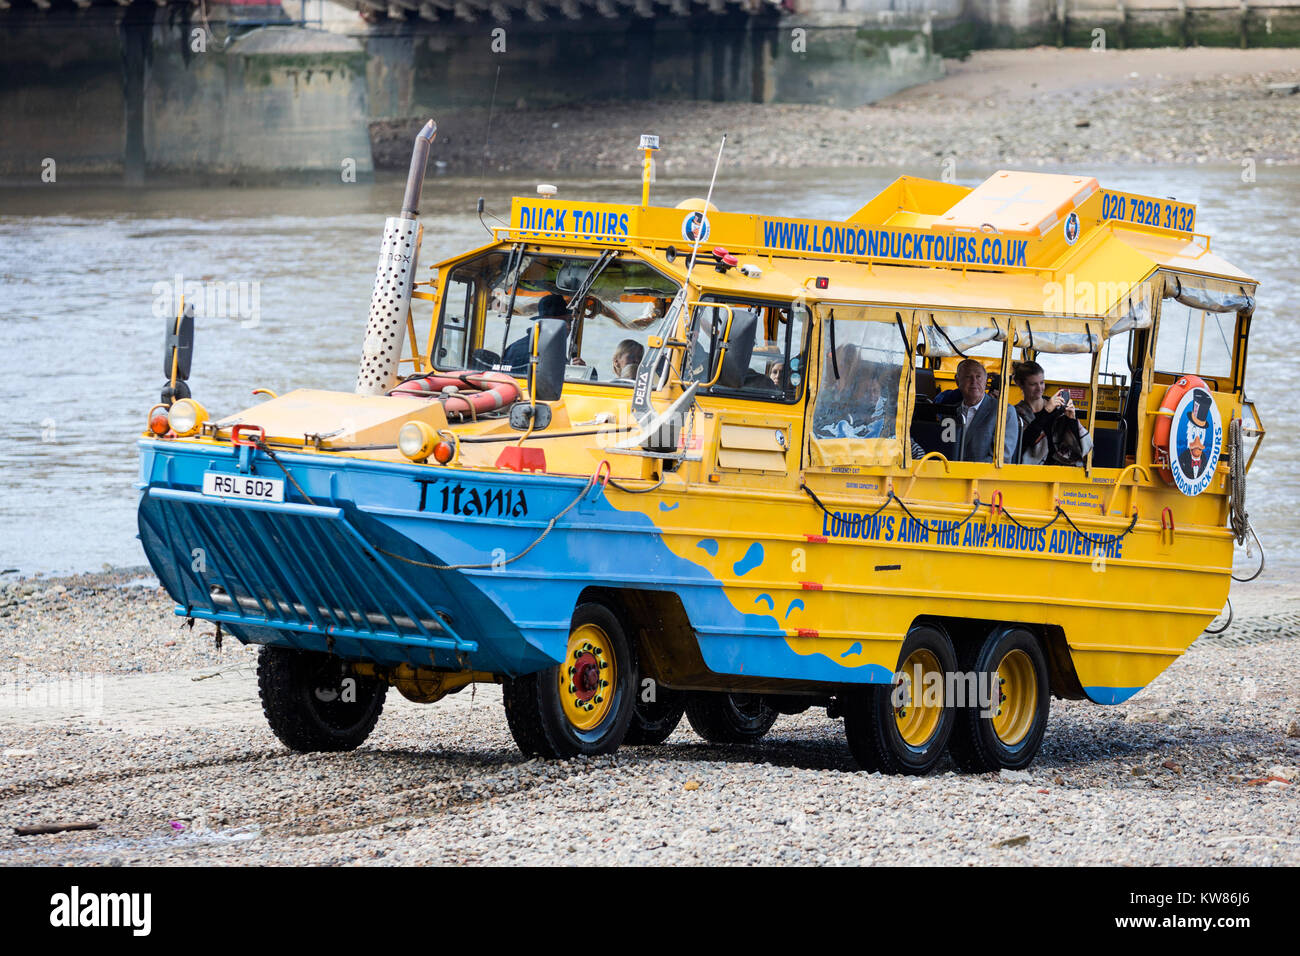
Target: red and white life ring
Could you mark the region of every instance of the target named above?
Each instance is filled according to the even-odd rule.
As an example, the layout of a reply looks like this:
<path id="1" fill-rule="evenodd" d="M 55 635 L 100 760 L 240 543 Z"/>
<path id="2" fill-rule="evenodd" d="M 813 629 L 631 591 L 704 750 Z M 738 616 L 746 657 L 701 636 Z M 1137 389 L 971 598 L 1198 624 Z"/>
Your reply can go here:
<path id="1" fill-rule="evenodd" d="M 1202 379 L 1194 375 L 1184 375 L 1171 384 L 1166 391 L 1156 418 L 1152 440 L 1154 451 L 1154 462 L 1162 478 L 1169 484 L 1176 484 L 1170 463 L 1170 449 L 1171 431 L 1176 410 L 1185 395 L 1195 387 L 1208 391 L 1208 387 Z"/>
<path id="2" fill-rule="evenodd" d="M 481 415 L 509 406 L 521 397 L 520 385 L 507 373 L 489 371 L 466 371 L 462 372 L 437 373 L 407 380 L 389 392 L 389 396 L 433 398 L 441 402 L 448 418 L 456 420 L 474 419 Z"/>

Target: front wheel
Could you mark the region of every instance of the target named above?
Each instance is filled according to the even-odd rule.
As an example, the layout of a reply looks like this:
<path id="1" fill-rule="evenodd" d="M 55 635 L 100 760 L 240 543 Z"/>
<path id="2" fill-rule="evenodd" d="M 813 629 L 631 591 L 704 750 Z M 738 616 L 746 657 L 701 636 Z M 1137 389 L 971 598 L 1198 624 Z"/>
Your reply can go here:
<path id="1" fill-rule="evenodd" d="M 899 668 L 891 685 L 876 684 L 855 688 L 846 695 L 843 706 L 847 742 L 856 761 L 866 770 L 895 774 L 923 775 L 931 771 L 943 756 L 955 722 L 955 713 L 948 695 L 950 682 L 946 676 L 956 671 L 956 655 L 951 640 L 941 629 L 920 624 L 909 632 L 900 651 Z"/>
<path id="2" fill-rule="evenodd" d="M 707 692 L 693 693 L 688 699 L 685 710 L 689 723 L 699 736 L 712 743 L 724 743 L 743 744 L 754 743 L 766 735 L 776 721 L 778 714 L 760 695 Z"/>
<path id="3" fill-rule="evenodd" d="M 384 705 L 388 685 L 379 679 L 355 674 L 348 663 L 333 655 L 269 645 L 260 647 L 257 672 L 259 692 L 265 716 L 274 734 L 288 747 L 299 752 L 344 751 L 354 749 L 364 742 L 376 724 Z"/>
<path id="4" fill-rule="evenodd" d="M 975 645 L 965 653 L 964 669 L 976 675 L 977 700 L 960 707 L 950 749 L 954 760 L 966 772 L 984 772 L 1002 769 L 1022 769 L 1032 762 L 1040 749 L 1050 710 L 1050 687 L 1045 655 L 1038 639 L 1024 628 L 1008 627 L 994 631 L 982 644 Z"/>
<path id="5" fill-rule="evenodd" d="M 525 676 L 504 681 L 503 700 L 509 729 L 523 754 L 556 758 L 609 753 L 621 746 L 633 714 L 637 671 L 636 657 L 617 617 L 601 603 L 579 604 L 573 616 L 565 658 L 560 664 Z"/>

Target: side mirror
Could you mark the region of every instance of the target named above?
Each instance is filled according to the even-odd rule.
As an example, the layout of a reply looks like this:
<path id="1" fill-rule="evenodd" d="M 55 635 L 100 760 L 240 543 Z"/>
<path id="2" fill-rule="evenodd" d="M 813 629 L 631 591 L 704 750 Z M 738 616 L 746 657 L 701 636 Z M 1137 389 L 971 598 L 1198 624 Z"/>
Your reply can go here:
<path id="1" fill-rule="evenodd" d="M 557 318 L 546 318 L 535 321 L 530 340 L 530 357 L 528 383 L 529 396 L 533 402 L 546 402 L 557 401 L 561 397 L 568 358 L 567 353 L 569 326 L 565 320 Z"/>
<path id="2" fill-rule="evenodd" d="M 191 370 L 194 336 L 194 312 L 192 304 L 186 304 L 179 317 L 170 317 L 166 320 L 164 350 L 164 376 L 166 381 L 163 387 L 161 398 L 162 403 L 169 406 L 176 400 L 189 397 L 190 391 L 186 382 Z"/>
<path id="3" fill-rule="evenodd" d="M 749 368 L 756 339 L 759 318 L 758 311 L 749 309 L 733 309 L 725 342 L 725 348 L 717 384 L 724 388 L 735 389 L 741 388 L 750 370 Z"/>

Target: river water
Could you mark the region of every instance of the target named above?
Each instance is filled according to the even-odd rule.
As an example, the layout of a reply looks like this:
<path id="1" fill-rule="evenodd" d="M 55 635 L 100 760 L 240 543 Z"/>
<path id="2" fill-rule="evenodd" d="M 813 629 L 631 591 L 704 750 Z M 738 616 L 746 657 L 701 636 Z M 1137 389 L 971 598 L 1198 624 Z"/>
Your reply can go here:
<path id="1" fill-rule="evenodd" d="M 374 184 L 263 188 L 81 189 L 60 184 L 0 191 L 0 571 L 6 574 L 87 570 L 144 563 L 135 532 L 136 438 L 162 383 L 162 320 L 177 282 L 199 281 L 229 292 L 223 317 L 199 315 L 191 385 L 196 396 L 217 416 L 254 403 L 249 389 L 353 388 L 384 216 L 397 214 L 403 183 L 387 177 Z M 1300 447 L 1293 401 L 1300 401 L 1300 325 L 1293 316 L 1300 298 L 1300 168 L 1261 167 L 1256 183 L 1242 183 L 1238 167 L 1091 169 L 1105 187 L 1195 202 L 1198 228 L 1212 234 L 1212 248 L 1260 280 L 1247 384 L 1270 434 L 1251 473 L 1248 507 L 1269 552 L 1269 578 L 1276 584 L 1300 567 L 1300 482 L 1294 462 Z M 722 210 L 842 220 L 901 171 L 841 170 L 724 171 L 714 195 Z M 488 238 L 475 213 L 475 197 L 486 196 L 489 210 L 507 218 L 510 195 L 533 195 L 535 184 L 522 179 L 481 180 L 437 177 L 424 190 L 424 263 L 484 243 Z M 640 186 L 629 179 L 576 177 L 556 180 L 560 197 L 637 203 Z M 707 181 L 659 176 L 654 198 L 659 205 L 705 193 Z"/>

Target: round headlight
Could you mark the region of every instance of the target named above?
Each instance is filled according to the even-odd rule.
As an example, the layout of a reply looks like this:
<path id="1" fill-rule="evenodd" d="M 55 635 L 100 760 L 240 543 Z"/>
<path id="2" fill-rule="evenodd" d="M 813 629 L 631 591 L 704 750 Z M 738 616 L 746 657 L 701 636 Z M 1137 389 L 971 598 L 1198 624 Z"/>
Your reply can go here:
<path id="1" fill-rule="evenodd" d="M 429 425 L 420 421 L 410 421 L 400 428 L 398 438 L 398 449 L 407 458 L 417 462 L 426 460 L 432 453 L 439 439 L 434 429 Z"/>
<path id="2" fill-rule="evenodd" d="M 168 413 L 168 419 L 172 429 L 179 437 L 185 437 L 197 433 L 208 419 L 208 414 L 205 408 L 193 399 L 181 399 L 173 404 Z"/>

